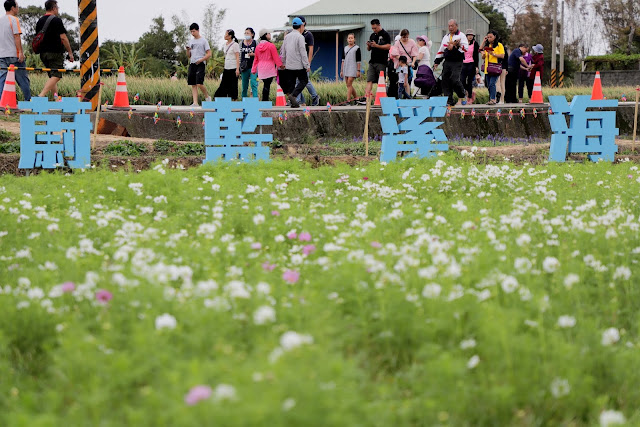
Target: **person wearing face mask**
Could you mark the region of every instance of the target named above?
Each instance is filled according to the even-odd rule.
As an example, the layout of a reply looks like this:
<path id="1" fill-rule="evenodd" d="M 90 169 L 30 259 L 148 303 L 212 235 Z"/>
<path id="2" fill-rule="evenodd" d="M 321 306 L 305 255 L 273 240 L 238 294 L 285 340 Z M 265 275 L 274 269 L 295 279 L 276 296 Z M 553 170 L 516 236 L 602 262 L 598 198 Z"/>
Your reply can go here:
<path id="1" fill-rule="evenodd" d="M 238 97 L 238 78 L 240 74 L 240 48 L 233 29 L 225 32 L 224 40 L 227 42 L 223 48 L 224 59 L 224 69 L 220 85 L 216 91 L 214 97 L 218 98 L 225 97 L 229 97 L 236 101 Z"/>
<path id="2" fill-rule="evenodd" d="M 257 72 L 259 79 L 263 81 L 262 101 L 269 101 L 270 92 L 270 88 L 274 78 L 277 74 L 277 70 L 283 65 L 281 59 L 275 46 L 271 41 L 271 35 L 269 30 L 262 28 L 259 32 L 259 37 L 260 41 L 255 50 L 255 56 L 251 70 L 252 74 Z"/>
<path id="3" fill-rule="evenodd" d="M 241 52 L 240 63 L 240 68 L 242 79 L 242 99 L 247 97 L 249 82 L 251 86 L 251 97 L 258 97 L 258 89 L 257 74 L 252 72 L 252 68 L 255 56 L 255 51 L 257 44 L 254 39 L 255 35 L 255 31 L 249 26 L 244 33 L 244 40 L 240 47 Z"/>

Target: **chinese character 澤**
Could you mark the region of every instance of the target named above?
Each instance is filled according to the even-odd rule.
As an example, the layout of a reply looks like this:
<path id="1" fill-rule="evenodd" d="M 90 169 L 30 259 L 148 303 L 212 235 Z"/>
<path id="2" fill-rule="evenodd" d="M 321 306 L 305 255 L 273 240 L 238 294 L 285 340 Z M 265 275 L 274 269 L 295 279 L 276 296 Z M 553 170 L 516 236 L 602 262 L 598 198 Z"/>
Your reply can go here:
<path id="1" fill-rule="evenodd" d="M 596 153 L 588 155 L 591 161 L 603 160 L 613 162 L 618 149 L 614 139 L 619 135 L 619 130 L 616 126 L 616 111 L 588 110 L 598 108 L 615 108 L 618 104 L 618 100 L 591 100 L 589 95 L 574 96 L 570 106 L 564 96 L 550 96 L 549 99 L 552 112 L 549 117 L 552 133 L 549 161 L 564 162 L 568 154 L 577 153 Z M 569 115 L 569 125 L 567 125 L 566 115 Z"/>
<path id="2" fill-rule="evenodd" d="M 20 133 L 21 139 L 19 168 L 24 169 L 42 168 L 53 169 L 66 165 L 71 168 L 85 168 L 90 167 L 90 140 L 91 124 L 89 115 L 84 112 L 93 108 L 90 102 L 81 102 L 76 98 L 64 98 L 59 102 L 51 102 L 45 97 L 35 97 L 29 102 L 19 102 L 19 109 L 30 109 L 34 114 L 21 114 L 20 119 Z M 71 120 L 63 118 L 61 114 L 45 114 L 53 110 L 60 110 L 64 113 L 73 113 Z"/>
<path id="3" fill-rule="evenodd" d="M 247 98 L 239 102 L 234 102 L 229 98 L 217 98 L 213 101 L 203 103 L 203 109 L 214 109 L 216 112 L 205 112 L 205 144 L 206 156 L 204 163 L 221 160 L 236 160 L 249 162 L 260 160 L 269 161 L 270 147 L 261 144 L 271 142 L 273 138 L 272 134 L 255 133 L 258 126 L 272 126 L 272 117 L 262 117 L 261 109 L 268 109 L 272 107 L 271 102 L 262 102 L 255 98 Z"/>
<path id="4" fill-rule="evenodd" d="M 395 160 L 399 152 L 409 152 L 408 157 L 417 157 L 422 158 L 435 156 L 437 151 L 448 151 L 448 144 L 441 143 L 448 140 L 443 130 L 437 128 L 444 122 L 425 121 L 429 118 L 444 117 L 447 111 L 446 105 L 447 97 L 435 97 L 435 98 L 416 100 L 398 100 L 394 98 L 381 98 L 382 113 L 380 118 L 383 134 L 380 162 L 387 162 Z M 397 116 L 404 120 L 398 123 Z M 441 142 L 433 145 L 433 141 Z"/>

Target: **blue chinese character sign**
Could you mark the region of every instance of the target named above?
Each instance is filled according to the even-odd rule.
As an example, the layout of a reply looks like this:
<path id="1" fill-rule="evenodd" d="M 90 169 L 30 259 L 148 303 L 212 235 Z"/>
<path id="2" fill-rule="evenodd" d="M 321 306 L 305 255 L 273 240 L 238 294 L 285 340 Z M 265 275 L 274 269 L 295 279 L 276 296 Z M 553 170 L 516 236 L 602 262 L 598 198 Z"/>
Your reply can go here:
<path id="1" fill-rule="evenodd" d="M 393 98 L 381 98 L 381 105 L 383 113 L 380 118 L 383 134 L 380 162 L 387 162 L 395 160 L 399 152 L 411 152 L 407 157 L 416 157 L 423 158 L 436 156 L 438 151 L 448 151 L 448 144 L 432 144 L 432 141 L 447 142 L 447 138 L 443 130 L 437 128 L 444 122 L 425 121 L 429 118 L 444 117 L 447 112 L 446 103 L 447 97 L 433 97 L 435 98 L 415 100 L 411 99 L 405 100 L 400 100 Z M 398 123 L 397 116 L 404 120 Z"/>
<path id="2" fill-rule="evenodd" d="M 618 100 L 592 100 L 590 95 L 574 96 L 570 106 L 564 96 L 550 96 L 549 99 L 552 112 L 549 117 L 552 133 L 549 161 L 566 162 L 567 154 L 578 153 L 596 153 L 588 155 L 591 161 L 603 160 L 613 162 L 618 149 L 614 139 L 619 135 L 619 130 L 616 126 L 616 111 L 592 110 L 598 108 L 614 108 L 618 106 Z M 566 115 L 569 115 L 569 124 L 567 125 Z"/>
<path id="3" fill-rule="evenodd" d="M 202 103 L 203 109 L 213 109 L 215 112 L 205 112 L 205 145 L 206 157 L 204 163 L 222 160 L 229 161 L 243 161 L 248 162 L 261 160 L 269 161 L 270 148 L 261 144 L 271 142 L 273 138 L 272 134 L 255 134 L 258 126 L 271 126 L 273 121 L 272 117 L 263 117 L 260 110 L 273 108 L 271 102 L 262 102 L 255 98 L 246 98 L 239 102 L 234 102 L 229 98 L 217 98 L 213 101 Z"/>
<path id="4" fill-rule="evenodd" d="M 41 168 L 50 169 L 65 166 L 65 159 L 67 166 L 74 169 L 86 168 L 90 167 L 90 142 L 91 124 L 89 115 L 84 112 L 93 108 L 90 102 L 81 102 L 76 98 L 64 98 L 59 102 L 50 102 L 46 97 L 35 97 L 29 102 L 19 102 L 19 108 L 30 110 L 35 114 L 22 114 L 20 118 L 21 136 L 19 169 L 26 169 Z M 63 119 L 62 114 L 44 114 L 55 110 L 74 115 Z"/>

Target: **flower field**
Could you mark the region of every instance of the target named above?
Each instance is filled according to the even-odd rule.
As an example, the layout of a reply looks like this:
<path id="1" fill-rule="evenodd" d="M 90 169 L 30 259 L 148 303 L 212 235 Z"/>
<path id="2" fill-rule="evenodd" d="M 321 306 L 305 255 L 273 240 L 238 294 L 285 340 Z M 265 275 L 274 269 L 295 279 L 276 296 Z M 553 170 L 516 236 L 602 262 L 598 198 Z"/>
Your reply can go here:
<path id="1" fill-rule="evenodd" d="M 577 163 L 522 166 L 506 163 L 479 165 L 452 152 L 436 159 L 314 168 L 301 161 L 280 161 L 259 165 L 210 165 L 187 170 L 169 169 L 164 162 L 142 173 L 96 169 L 67 175 L 57 172 L 22 178 L 4 175 L 0 180 L 0 414 L 1 426 L 100 425 L 239 425 L 353 426 L 466 425 L 507 426 L 640 424 L 640 290 L 635 286 L 640 272 L 640 170 L 632 164 Z"/>

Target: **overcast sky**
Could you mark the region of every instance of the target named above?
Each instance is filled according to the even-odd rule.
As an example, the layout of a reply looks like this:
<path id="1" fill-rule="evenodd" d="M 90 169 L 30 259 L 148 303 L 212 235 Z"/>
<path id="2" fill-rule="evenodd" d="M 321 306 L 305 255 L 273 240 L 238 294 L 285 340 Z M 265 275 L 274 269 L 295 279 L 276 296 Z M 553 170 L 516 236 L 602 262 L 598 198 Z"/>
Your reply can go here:
<path id="1" fill-rule="evenodd" d="M 150 27 L 152 18 L 162 14 L 167 20 L 167 25 L 171 26 L 169 18 L 175 14 L 181 15 L 184 10 L 192 22 L 201 22 L 204 6 L 211 2 L 215 3 L 218 7 L 227 9 L 227 15 L 224 24 L 225 29 L 232 28 L 238 33 L 242 33 L 246 27 L 253 27 L 257 33 L 260 28 L 278 27 L 283 25 L 287 20 L 287 15 L 315 2 L 317 0 L 287 0 L 265 1 L 250 0 L 242 2 L 237 0 L 119 0 L 98 0 L 99 37 L 101 42 L 108 39 L 123 41 L 136 41 Z M 61 12 L 77 17 L 78 5 L 78 0 L 58 0 Z M 45 0 L 18 0 L 19 5 L 33 5 L 44 6 Z"/>

